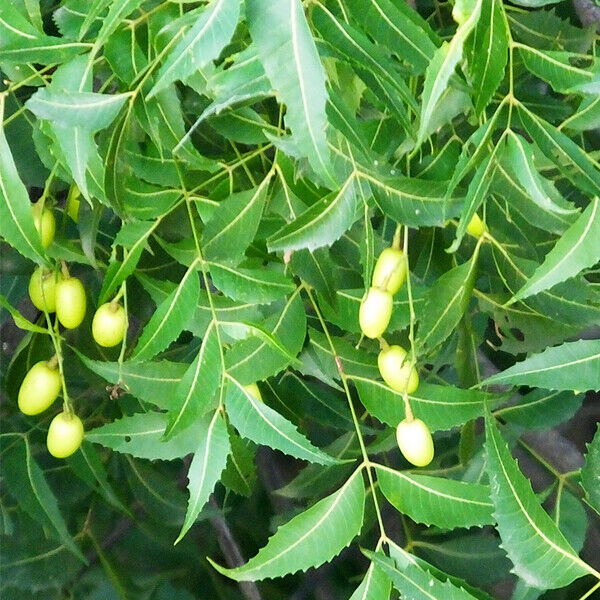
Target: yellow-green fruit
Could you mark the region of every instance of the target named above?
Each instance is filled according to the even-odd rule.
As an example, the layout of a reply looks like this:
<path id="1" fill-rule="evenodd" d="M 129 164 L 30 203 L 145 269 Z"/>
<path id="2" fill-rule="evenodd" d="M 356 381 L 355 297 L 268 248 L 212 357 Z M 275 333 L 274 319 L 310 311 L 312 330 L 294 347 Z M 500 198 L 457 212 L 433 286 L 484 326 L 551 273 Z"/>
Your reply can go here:
<path id="1" fill-rule="evenodd" d="M 379 370 L 384 380 L 391 388 L 400 393 L 404 393 L 405 389 L 408 394 L 413 393 L 417 388 L 419 384 L 419 377 L 415 368 L 411 366 L 410 361 L 406 359 L 407 351 L 399 345 L 393 345 L 381 351 L 378 357 L 378 364 Z"/>
<path id="2" fill-rule="evenodd" d="M 124 308 L 117 302 L 110 302 L 104 304 L 99 307 L 94 315 L 92 323 L 92 332 L 94 339 L 100 346 L 107 347 L 111 347 L 118 344 L 122 341 L 126 331 L 127 321 Z"/>
<path id="3" fill-rule="evenodd" d="M 472 218 L 467 227 L 467 232 L 471 235 L 475 237 L 480 237 L 485 233 L 486 228 L 480 217 L 475 213 Z"/>
<path id="4" fill-rule="evenodd" d="M 50 270 L 46 270 L 41 267 L 37 267 L 34 271 L 30 279 L 29 286 L 29 295 L 35 307 L 42 311 L 46 311 L 50 313 L 55 311 L 56 272 Z"/>
<path id="5" fill-rule="evenodd" d="M 386 248 L 380 255 L 374 268 L 372 285 L 386 290 L 393 295 L 400 289 L 406 278 L 406 262 L 403 250 L 391 248 Z"/>
<path id="6" fill-rule="evenodd" d="M 42 247 L 46 248 L 51 244 L 54 238 L 56 225 L 54 216 L 51 210 L 42 206 L 40 203 L 35 203 L 32 208 L 34 224 L 41 238 Z"/>
<path id="7" fill-rule="evenodd" d="M 69 277 L 60 280 L 56 285 L 56 312 L 59 322 L 66 328 L 70 329 L 75 328 L 80 325 L 84 318 L 86 310 L 86 297 L 84 287 L 79 279 L 73 277 Z"/>
<path id="8" fill-rule="evenodd" d="M 65 458 L 73 454 L 80 446 L 83 440 L 84 434 L 84 428 L 81 419 L 76 415 L 62 412 L 54 417 L 49 427 L 47 437 L 47 446 L 50 454 L 57 458 Z"/>
<path id="9" fill-rule="evenodd" d="M 427 465 L 432 461 L 434 454 L 434 449 L 432 437 L 428 427 L 424 422 L 419 419 L 414 419 L 410 421 L 406 419 L 399 423 L 396 433 L 398 446 L 407 461 L 416 466 L 423 467 Z"/>
<path id="10" fill-rule="evenodd" d="M 74 222 L 78 223 L 78 215 L 80 204 L 80 191 L 78 187 L 73 183 L 69 192 L 68 199 L 67 197 L 66 211 L 69 216 Z"/>
<path id="11" fill-rule="evenodd" d="M 40 413 L 47 409 L 57 398 L 61 388 L 61 381 L 59 372 L 56 367 L 48 366 L 47 361 L 41 361 L 33 365 L 28 372 L 22 382 L 18 394 L 18 407 L 25 415 L 35 415 Z"/>
<path id="12" fill-rule="evenodd" d="M 391 318 L 393 303 L 392 295 L 388 292 L 375 287 L 371 287 L 361 304 L 359 314 L 359 321 L 360 327 L 365 336 L 372 338 L 380 337 L 386 329 Z"/>
<path id="13" fill-rule="evenodd" d="M 257 383 L 251 383 L 253 384 L 245 385 L 244 388 L 248 394 L 249 394 L 256 399 L 262 402 L 263 402 L 263 399 L 260 390 L 256 384 Z"/>

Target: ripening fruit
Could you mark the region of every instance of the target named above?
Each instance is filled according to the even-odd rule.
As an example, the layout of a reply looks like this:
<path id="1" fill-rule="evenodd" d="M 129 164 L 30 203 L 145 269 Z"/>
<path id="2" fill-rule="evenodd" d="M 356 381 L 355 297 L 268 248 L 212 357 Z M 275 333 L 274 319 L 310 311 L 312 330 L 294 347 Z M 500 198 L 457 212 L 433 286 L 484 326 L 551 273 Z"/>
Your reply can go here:
<path id="1" fill-rule="evenodd" d="M 99 307 L 94 315 L 92 323 L 92 332 L 94 340 L 101 346 L 106 347 L 111 347 L 120 343 L 125 335 L 127 326 L 127 321 L 124 308 L 117 302 L 110 302 L 104 304 Z"/>
<path id="2" fill-rule="evenodd" d="M 405 360 L 407 353 L 405 349 L 397 345 L 393 345 L 381 351 L 378 357 L 378 364 L 379 370 L 384 380 L 391 388 L 400 393 L 404 393 L 405 389 L 408 394 L 413 393 L 417 388 L 419 384 L 419 377 L 416 369 L 411 365 L 409 360 Z"/>
<path id="3" fill-rule="evenodd" d="M 55 416 L 50 424 L 47 436 L 47 446 L 50 454 L 57 458 L 66 458 L 75 452 L 80 446 L 83 440 L 84 434 L 84 428 L 81 420 L 77 415 L 61 412 Z"/>
<path id="4" fill-rule="evenodd" d="M 18 391 L 18 407 L 25 415 L 35 415 L 40 413 L 47 409 L 57 398 L 61 388 L 61 381 L 59 372 L 56 365 L 51 361 L 41 361 L 32 366 L 24 378 Z"/>
<path id="5" fill-rule="evenodd" d="M 359 313 L 359 324 L 364 335 L 370 338 L 375 338 L 379 337 L 383 334 L 387 327 L 391 318 L 393 303 L 392 295 L 388 292 L 375 287 L 371 287 L 361 305 Z"/>
<path id="6" fill-rule="evenodd" d="M 406 262 L 403 250 L 391 248 L 386 248 L 380 255 L 374 268 L 372 286 L 387 290 L 392 295 L 396 293 L 400 289 L 406 278 Z"/>
<path id="7" fill-rule="evenodd" d="M 66 211 L 68 215 L 74 222 L 78 223 L 78 216 L 80 204 L 80 190 L 74 183 L 69 192 L 66 205 Z"/>
<path id="8" fill-rule="evenodd" d="M 263 399 L 260 390 L 256 384 L 257 383 L 253 383 L 251 384 L 243 386 L 247 393 L 254 397 L 256 399 L 262 402 L 263 402 Z"/>
<path id="9" fill-rule="evenodd" d="M 43 247 L 46 248 L 51 244 L 54 238 L 56 225 L 54 216 L 51 210 L 47 208 L 38 202 L 33 205 L 32 209 L 34 224 L 41 237 L 41 242 Z"/>
<path id="10" fill-rule="evenodd" d="M 86 297 L 84 288 L 80 280 L 74 277 L 68 277 L 60 280 L 56 285 L 56 312 L 59 322 L 66 328 L 70 329 L 75 328 L 80 325 L 84 318 L 86 310 Z"/>
<path id="11" fill-rule="evenodd" d="M 55 300 L 57 279 L 56 272 L 37 267 L 34 271 L 30 279 L 29 286 L 29 295 L 35 307 L 42 311 L 45 311 L 50 313 L 55 311 L 56 304 Z"/>
<path id="12" fill-rule="evenodd" d="M 422 467 L 426 466 L 432 461 L 434 454 L 434 449 L 432 437 L 428 427 L 422 420 L 416 418 L 409 421 L 406 419 L 399 423 L 396 432 L 398 446 L 406 459 L 415 466 Z"/>
<path id="13" fill-rule="evenodd" d="M 486 231 L 486 227 L 477 213 L 475 213 L 472 218 L 467 227 L 467 232 L 471 235 L 475 237 L 481 237 L 484 233 Z"/>

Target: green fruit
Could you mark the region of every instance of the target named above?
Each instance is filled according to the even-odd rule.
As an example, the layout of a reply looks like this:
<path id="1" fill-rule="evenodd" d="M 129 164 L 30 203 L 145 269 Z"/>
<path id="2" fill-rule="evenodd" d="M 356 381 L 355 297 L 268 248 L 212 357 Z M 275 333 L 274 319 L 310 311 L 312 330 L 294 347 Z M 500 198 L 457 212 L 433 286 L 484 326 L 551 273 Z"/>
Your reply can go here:
<path id="1" fill-rule="evenodd" d="M 51 210 L 42 206 L 40 203 L 35 203 L 32 208 L 34 224 L 41 238 L 42 247 L 46 248 L 51 244 L 54 238 L 55 234 L 56 225 L 54 216 Z"/>
<path id="2" fill-rule="evenodd" d="M 404 393 L 405 389 L 408 394 L 413 393 L 417 388 L 419 384 L 419 377 L 416 370 L 406 358 L 407 353 L 405 349 L 397 345 L 393 345 L 381 351 L 378 357 L 378 364 L 379 370 L 384 380 L 391 388 L 400 393 Z"/>
<path id="3" fill-rule="evenodd" d="M 406 264 L 405 255 L 401 249 L 387 248 L 380 255 L 374 268 L 372 286 L 379 288 L 384 289 L 393 295 L 400 289 L 406 278 Z"/>
<path id="4" fill-rule="evenodd" d="M 371 287 L 361 304 L 359 315 L 359 324 L 364 335 L 370 338 L 376 338 L 381 336 L 388 326 L 391 316 L 393 304 L 392 295 L 388 292 L 375 287 Z"/>
<path id="5" fill-rule="evenodd" d="M 398 446 L 407 461 L 416 466 L 423 467 L 427 465 L 432 461 L 434 454 L 434 449 L 432 437 L 428 427 L 424 422 L 419 419 L 405 420 L 399 423 L 396 433 Z"/>
<path id="6" fill-rule="evenodd" d="M 77 185 L 73 184 L 69 192 L 66 205 L 66 211 L 68 215 L 74 222 L 78 223 L 78 216 L 80 204 L 80 191 Z"/>
<path id="7" fill-rule="evenodd" d="M 55 302 L 57 277 L 55 272 L 50 270 L 46 270 L 41 267 L 37 267 L 34 271 L 30 279 L 29 286 L 29 295 L 35 307 L 42 311 L 50 312 L 55 312 L 56 302 Z"/>
<path id="8" fill-rule="evenodd" d="M 472 218 L 467 227 L 467 232 L 471 235 L 475 237 L 481 237 L 486 230 L 486 228 L 480 217 L 475 213 Z"/>
<path id="9" fill-rule="evenodd" d="M 70 329 L 75 328 L 80 325 L 84 318 L 86 310 L 86 297 L 84 287 L 79 279 L 72 277 L 68 277 L 60 280 L 56 285 L 56 312 L 59 322 L 66 328 Z"/>
<path id="10" fill-rule="evenodd" d="M 92 323 L 92 331 L 93 337 L 97 344 L 104 347 L 111 347 L 117 345 L 123 340 L 127 327 L 127 320 L 124 308 L 117 302 L 110 302 L 104 304 L 99 307 L 94 315 Z"/>
<path id="11" fill-rule="evenodd" d="M 83 440 L 84 434 L 84 428 L 81 419 L 76 415 L 62 412 L 54 417 L 49 427 L 47 437 L 47 446 L 50 454 L 57 458 L 65 458 L 73 454 L 80 446 Z"/>
<path id="12" fill-rule="evenodd" d="M 256 384 L 257 383 L 251 383 L 253 384 L 245 385 L 244 387 L 245 391 L 253 397 L 263 403 L 263 399 L 260 390 Z"/>
<path id="13" fill-rule="evenodd" d="M 22 382 L 18 394 L 18 407 L 25 415 L 35 415 L 40 413 L 47 409 L 57 398 L 61 389 L 61 379 L 58 369 L 50 363 L 45 361 L 41 361 L 33 365 L 28 372 Z"/>

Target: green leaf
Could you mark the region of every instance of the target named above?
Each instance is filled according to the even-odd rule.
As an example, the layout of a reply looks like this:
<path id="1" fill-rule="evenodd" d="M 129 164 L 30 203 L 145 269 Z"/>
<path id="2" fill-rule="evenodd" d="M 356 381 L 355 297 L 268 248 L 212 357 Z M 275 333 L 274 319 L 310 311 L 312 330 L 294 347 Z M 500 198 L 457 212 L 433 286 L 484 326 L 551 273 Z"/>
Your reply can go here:
<path id="1" fill-rule="evenodd" d="M 504 14 L 504 9 L 500 0 L 493 0 L 482 3 L 481 14 L 474 31 L 472 43 L 472 53 L 470 57 L 469 72 L 474 91 L 474 105 L 476 114 L 481 114 L 491 100 L 503 78 L 508 58 L 508 40 L 509 33 Z"/>
<path id="2" fill-rule="evenodd" d="M 13 64 L 19 65 L 26 63 L 38 63 L 44 65 L 59 64 L 65 62 L 83 52 L 91 48 L 91 44 L 79 42 L 71 42 L 63 38 L 41 35 L 36 38 L 24 38 L 20 37 L 18 41 L 0 46 L 0 63 Z"/>
<path id="3" fill-rule="evenodd" d="M 3 477 L 11 494 L 28 514 L 59 538 L 63 545 L 80 560 L 87 565 L 87 561 L 69 533 L 62 515 L 59 510 L 57 499 L 48 484 L 43 471 L 31 455 L 31 450 L 28 439 L 24 437 L 23 441 L 6 448 L 2 459 Z"/>
<path id="4" fill-rule="evenodd" d="M 504 548 L 514 565 L 514 572 L 525 581 L 528 585 L 542 589 L 552 589 L 565 586 L 581 576 L 595 573 L 593 569 L 581 560 L 559 530 L 554 522 L 542 508 L 529 482 L 519 469 L 491 416 L 486 416 L 486 443 L 487 459 L 486 468 L 490 479 L 491 497 L 495 507 L 494 515 Z"/>
<path id="5" fill-rule="evenodd" d="M 198 301 L 200 283 L 196 268 L 196 263 L 193 263 L 187 271 L 176 289 L 159 305 L 144 329 L 132 354 L 132 359 L 139 361 L 151 359 L 159 352 L 163 350 L 173 341 L 177 338 L 193 314 Z"/>
<path id="6" fill-rule="evenodd" d="M 169 422 L 165 432 L 165 439 L 169 439 L 190 425 L 209 408 L 222 377 L 221 356 L 217 326 L 212 321 L 203 339 L 197 356 L 186 371 L 175 391 L 174 398 L 174 406 L 169 412 Z"/>
<path id="7" fill-rule="evenodd" d="M 237 581 L 252 581 L 277 577 L 318 566 L 331 560 L 359 534 L 363 521 L 365 492 L 360 469 L 358 469 L 339 490 L 318 502 L 280 527 L 259 552 L 243 566 L 232 569 L 226 569 L 210 561 L 219 572 Z"/>
<path id="8" fill-rule="evenodd" d="M 432 431 L 447 430 L 484 414 L 485 404 L 496 400 L 491 396 L 472 390 L 466 390 L 451 386 L 445 386 L 426 383 L 421 383 L 416 392 L 408 396 L 415 415 L 424 421 Z M 405 418 L 403 395 L 394 391 L 382 382 L 370 380 L 364 377 L 351 376 L 358 390 L 360 399 L 368 412 L 384 423 L 394 427 Z"/>
<path id="9" fill-rule="evenodd" d="M 214 262 L 209 264 L 211 278 L 215 286 L 226 295 L 235 300 L 250 302 L 267 303 L 287 295 L 295 289 L 294 283 L 282 273 L 272 270 L 245 269 L 238 267 L 232 267 Z"/>
<path id="10" fill-rule="evenodd" d="M 230 378 L 227 385 L 226 400 L 227 413 L 231 422 L 237 429 L 242 437 L 248 438 L 257 443 L 265 445 L 301 459 L 325 465 L 335 464 L 339 462 L 316 447 L 296 429 L 295 425 L 286 419 L 276 411 L 252 395 L 235 379 Z"/>
<path id="11" fill-rule="evenodd" d="M 233 194 L 219 205 L 206 225 L 203 236 L 203 254 L 206 259 L 217 261 L 224 258 L 229 262 L 239 263 L 246 249 L 253 240 L 256 234 L 263 210 L 270 176 L 267 176 L 257 188 Z"/>
<path id="12" fill-rule="evenodd" d="M 22 255 L 38 263 L 46 262 L 45 252 L 41 244 L 41 238 L 34 225 L 31 202 L 27 191 L 20 178 L 9 146 L 5 135 L 4 128 L 0 125 L 0 236 Z M 0 120 L 4 120 L 4 101 L 0 97 Z"/>
<path id="13" fill-rule="evenodd" d="M 378 482 L 385 497 L 398 511 L 409 516 L 414 521 L 447 529 L 459 527 L 467 527 L 489 525 L 494 523 L 492 512 L 493 507 L 488 486 L 443 478 L 398 471 L 376 464 Z"/>
<path id="14" fill-rule="evenodd" d="M 130 14 L 142 4 L 143 0 L 113 0 L 107 15 L 102 21 L 102 25 L 97 35 L 95 43 L 97 47 L 101 47 L 116 30 L 121 24 L 124 18 Z M 87 25 L 85 19 L 81 26 Z"/>
<path id="15" fill-rule="evenodd" d="M 298 0 L 285 0 L 275 3 L 268 0 L 246 0 L 246 14 L 249 30 L 268 78 L 280 101 L 287 106 L 286 124 L 290 128 L 295 145 L 308 160 L 315 172 L 331 187 L 335 187 L 335 180 L 332 173 L 326 136 L 327 121 L 325 108 L 327 99 L 324 70 L 319 58 L 316 47 L 304 14 L 302 3 Z"/>
<path id="16" fill-rule="evenodd" d="M 586 497 L 589 504 L 600 514 L 600 428 L 599 426 L 591 443 L 587 445 L 587 451 L 585 464 L 581 472 L 581 483 L 586 493 Z"/>
<path id="17" fill-rule="evenodd" d="M 198 421 L 191 427 L 165 441 L 164 434 L 168 421 L 168 417 L 166 413 L 150 411 L 145 413 L 139 413 L 124 417 L 86 432 L 85 439 L 91 442 L 103 445 L 117 452 L 129 454 L 138 458 L 165 460 L 172 460 L 183 457 L 197 450 L 199 435 L 201 430 L 202 422 Z"/>
<path id="18" fill-rule="evenodd" d="M 481 385 L 500 384 L 525 385 L 555 390 L 600 390 L 600 340 L 580 340 L 573 342 L 568 342 L 556 347 L 551 347 L 540 353 L 533 355 L 501 372 L 486 379 Z"/>
<path id="19" fill-rule="evenodd" d="M 176 45 L 168 52 L 164 61 L 157 74 L 156 82 L 147 97 L 148 100 L 175 81 L 185 79 L 211 61 L 217 58 L 224 47 L 230 41 L 239 19 L 239 12 L 240 0 L 213 0 L 205 8 L 201 9 L 193 25 Z M 184 23 L 189 21 L 189 12 L 181 18 Z"/>
<path id="20" fill-rule="evenodd" d="M 380 568 L 376 567 L 374 563 L 371 563 L 361 583 L 351 596 L 349 600 L 389 600 L 391 589 L 391 584 L 389 580 Z"/>
<path id="21" fill-rule="evenodd" d="M 378 552 L 362 551 L 390 580 L 395 588 L 401 593 L 403 598 L 414 600 L 474 600 L 474 597 L 462 588 L 456 586 L 449 580 L 443 582 L 434 578 L 428 573 L 415 564 L 408 564 L 399 570 L 391 559 Z"/>
<path id="22" fill-rule="evenodd" d="M 467 308 L 474 282 L 478 256 L 478 245 L 473 255 L 467 262 L 445 272 L 435 283 L 426 294 L 425 301 L 419 320 L 419 325 L 415 344 L 419 350 L 419 354 L 430 351 L 443 342 L 455 329 Z"/>
<path id="23" fill-rule="evenodd" d="M 417 141 L 417 147 L 425 140 L 427 130 L 437 105 L 457 65 L 462 59 L 464 43 L 476 25 L 480 16 L 482 0 L 477 0 L 473 10 L 466 21 L 460 25 L 450 42 L 445 42 L 435 53 L 426 71 L 422 95 L 422 103 L 421 116 Z"/>
<path id="24" fill-rule="evenodd" d="M 351 175 L 346 181 L 339 191 L 330 193 L 314 204 L 293 221 L 285 226 L 268 240 L 269 251 L 304 249 L 314 250 L 325 245 L 330 245 L 340 237 L 357 219 L 358 202 L 354 175 Z"/>
<path id="25" fill-rule="evenodd" d="M 50 120 L 54 124 L 77 127 L 95 131 L 108 127 L 118 114 L 129 95 L 125 94 L 103 94 L 88 92 L 66 92 L 52 91 L 46 88 L 40 88 L 26 103 L 27 108 L 33 112 L 38 118 Z"/>
<path id="26" fill-rule="evenodd" d="M 225 423 L 220 408 L 212 414 L 208 414 L 202 419 L 198 434 L 199 444 L 196 450 L 188 471 L 188 487 L 190 495 L 185 519 L 181 530 L 175 544 L 181 540 L 196 520 L 201 510 L 208 500 L 226 465 L 230 449 L 227 427 Z"/>
<path id="27" fill-rule="evenodd" d="M 600 200 L 597 196 L 588 206 L 573 225 L 565 232 L 546 256 L 543 263 L 539 266 L 527 282 L 511 299 L 511 303 L 520 299 L 536 294 L 576 275 L 581 271 L 596 264 L 600 259 L 600 245 L 598 241 L 600 237 Z"/>
<path id="28" fill-rule="evenodd" d="M 24 330 L 43 334 L 47 334 L 48 332 L 47 328 L 36 325 L 27 319 L 16 309 L 9 302 L 4 295 L 0 294 L 0 306 L 8 311 L 17 327 Z"/>

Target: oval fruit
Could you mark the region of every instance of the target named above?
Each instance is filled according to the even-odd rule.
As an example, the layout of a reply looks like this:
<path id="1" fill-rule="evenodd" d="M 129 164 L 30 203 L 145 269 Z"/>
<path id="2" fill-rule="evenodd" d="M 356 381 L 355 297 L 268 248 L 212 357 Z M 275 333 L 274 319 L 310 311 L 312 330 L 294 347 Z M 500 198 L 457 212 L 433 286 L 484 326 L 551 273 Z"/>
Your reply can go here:
<path id="1" fill-rule="evenodd" d="M 434 449 L 432 437 L 428 427 L 422 420 L 415 418 L 410 421 L 406 419 L 399 423 L 396 433 L 398 445 L 404 457 L 412 464 L 419 467 L 423 467 L 427 465 L 432 461 L 434 454 Z"/>
<path id="2" fill-rule="evenodd" d="M 59 322 L 66 328 L 70 329 L 75 328 L 80 325 L 85 316 L 86 308 L 86 297 L 84 287 L 79 279 L 72 277 L 68 277 L 60 280 L 56 285 L 56 312 Z"/>
<path id="3" fill-rule="evenodd" d="M 24 378 L 18 391 L 18 407 L 25 415 L 35 415 L 40 413 L 47 409 L 55 401 L 59 394 L 61 389 L 61 380 L 59 372 L 56 366 L 49 366 L 49 362 L 41 361 L 32 366 Z"/>
<path id="4" fill-rule="evenodd" d="M 50 313 L 55 311 L 56 303 L 56 287 L 57 277 L 54 271 L 44 269 L 38 266 L 34 271 L 30 279 L 29 286 L 29 295 L 35 307 L 42 311 L 45 311 Z"/>
<path id="5" fill-rule="evenodd" d="M 406 278 L 406 264 L 405 255 L 401 249 L 387 248 L 380 255 L 374 268 L 372 286 L 384 289 L 393 295 L 400 289 Z"/>
<path id="6" fill-rule="evenodd" d="M 260 390 L 257 385 L 256 383 L 251 383 L 253 384 L 245 385 L 244 388 L 248 394 L 249 394 L 253 397 L 263 403 L 263 399 Z"/>
<path id="7" fill-rule="evenodd" d="M 42 247 L 46 248 L 51 244 L 54 238 L 56 225 L 54 216 L 51 210 L 43 206 L 39 203 L 35 203 L 32 208 L 34 224 L 41 238 Z"/>
<path id="8" fill-rule="evenodd" d="M 67 197 L 66 211 L 68 215 L 74 222 L 78 223 L 78 216 L 80 204 L 80 191 L 78 187 L 73 183 L 69 192 L 68 199 Z"/>
<path id="9" fill-rule="evenodd" d="M 467 227 L 467 232 L 471 235 L 475 237 L 480 237 L 485 233 L 486 227 L 477 213 L 475 213 L 471 219 Z"/>
<path id="10" fill-rule="evenodd" d="M 50 424 L 47 436 L 47 446 L 50 454 L 57 458 L 66 458 L 75 452 L 80 446 L 83 440 L 84 434 L 84 428 L 81 420 L 77 415 L 61 412 L 55 416 Z"/>
<path id="11" fill-rule="evenodd" d="M 364 335 L 370 338 L 375 338 L 379 337 L 383 334 L 387 327 L 391 318 L 393 303 L 392 295 L 388 292 L 375 287 L 371 287 L 361 305 L 359 313 L 359 324 Z"/>
<path id="12" fill-rule="evenodd" d="M 110 302 L 104 304 L 99 307 L 94 315 L 92 323 L 92 332 L 94 340 L 101 346 L 106 347 L 111 347 L 120 343 L 125 335 L 127 326 L 127 320 L 124 308 L 117 302 Z"/>
<path id="13" fill-rule="evenodd" d="M 406 358 L 407 353 L 405 349 L 397 345 L 393 345 L 381 351 L 378 357 L 378 364 L 379 370 L 384 380 L 391 388 L 400 393 L 404 393 L 405 389 L 408 394 L 413 393 L 417 388 L 419 384 L 419 377 L 417 371 Z"/>

